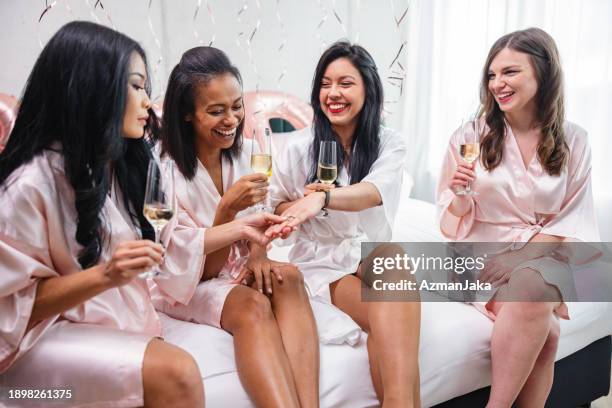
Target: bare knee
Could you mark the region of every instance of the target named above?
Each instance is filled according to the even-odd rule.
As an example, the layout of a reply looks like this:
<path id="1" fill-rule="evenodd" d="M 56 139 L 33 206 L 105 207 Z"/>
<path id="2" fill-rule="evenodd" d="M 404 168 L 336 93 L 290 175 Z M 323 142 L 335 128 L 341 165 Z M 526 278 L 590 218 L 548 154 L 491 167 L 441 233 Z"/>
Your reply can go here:
<path id="1" fill-rule="evenodd" d="M 161 406 L 165 405 L 180 406 L 192 406 L 203 403 L 203 381 L 197 364 L 191 355 L 179 348 L 158 340 L 153 340 L 148 348 L 143 365 L 143 382 L 145 406 Z"/>
<path id="2" fill-rule="evenodd" d="M 280 283 L 273 279 L 274 287 L 274 291 L 283 291 L 300 292 L 304 291 L 304 281 L 303 276 L 301 272 L 295 265 L 287 264 L 288 265 L 277 266 L 276 271 L 282 276 L 282 280 Z"/>
<path id="3" fill-rule="evenodd" d="M 166 359 L 160 368 L 159 374 L 173 385 L 175 389 L 179 390 L 186 395 L 190 394 L 194 391 L 202 387 L 202 377 L 198 366 L 193 357 L 186 352 L 175 355 L 172 359 Z"/>
<path id="4" fill-rule="evenodd" d="M 248 289 L 241 292 L 240 299 L 224 307 L 222 318 L 222 326 L 231 333 L 244 328 L 258 328 L 274 319 L 270 302 L 266 296 L 254 290 Z"/>

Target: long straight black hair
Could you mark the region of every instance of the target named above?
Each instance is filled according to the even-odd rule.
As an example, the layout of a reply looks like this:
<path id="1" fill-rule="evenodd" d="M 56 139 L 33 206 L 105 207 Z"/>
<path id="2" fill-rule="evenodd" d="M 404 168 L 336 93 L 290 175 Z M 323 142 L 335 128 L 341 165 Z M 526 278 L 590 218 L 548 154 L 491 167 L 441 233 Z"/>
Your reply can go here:
<path id="1" fill-rule="evenodd" d="M 103 245 L 107 245 L 109 237 L 103 234 L 103 206 L 109 191 L 111 170 L 123 194 L 125 207 L 130 211 L 133 224 L 140 227 L 144 238 L 154 238 L 153 230 L 142 214 L 147 167 L 151 156 L 150 144 L 144 139 L 127 139 L 121 134 L 128 90 L 129 65 L 133 55 L 139 55 L 146 62 L 144 50 L 132 39 L 118 32 L 94 23 L 77 21 L 66 24 L 51 38 L 39 56 L 27 81 L 15 123 L 6 147 L 0 155 L 0 184 L 7 188 L 6 180 L 15 170 L 29 162 L 56 142 L 60 142 L 60 152 L 63 156 L 65 174 L 74 190 L 77 215 L 76 241 L 82 246 L 78 260 L 83 269 L 95 265 L 99 260 Z M 145 131 L 155 140 L 159 127 L 154 113 L 150 108 L 149 119 Z M 151 86 L 147 83 L 148 93 Z"/>
<path id="2" fill-rule="evenodd" d="M 344 41 L 340 41 L 331 45 L 321 56 L 315 71 L 312 85 L 311 102 L 314 112 L 313 126 L 314 134 L 314 141 L 310 151 L 311 159 L 311 167 L 308 180 L 312 182 L 318 179 L 316 175 L 320 145 L 320 141 L 337 141 L 337 151 L 338 167 L 341 168 L 345 159 L 345 154 L 337 135 L 333 129 L 329 120 L 322 111 L 319 98 L 322 80 L 326 70 L 330 63 L 340 58 L 347 58 L 359 72 L 363 80 L 365 91 L 365 100 L 361 111 L 359 115 L 351 148 L 353 153 L 350 159 L 349 172 L 349 184 L 359 183 L 369 172 L 372 165 L 379 156 L 381 118 L 384 99 L 383 88 L 374 60 L 368 52 L 361 46 Z"/>
<path id="3" fill-rule="evenodd" d="M 230 61 L 224 52 L 216 48 L 207 46 L 201 46 L 190 49 L 183 54 L 180 61 L 173 69 L 170 76 L 165 96 L 161 135 L 162 155 L 168 154 L 175 162 L 177 166 L 186 179 L 191 180 L 195 175 L 197 167 L 197 157 L 195 136 L 192 123 L 185 120 L 186 116 L 195 112 L 195 99 L 197 90 L 200 85 L 204 85 L 214 78 L 221 75 L 230 74 L 236 78 L 242 88 L 242 78 L 239 71 Z M 244 118 L 237 127 L 234 142 L 230 148 L 222 150 L 221 154 L 230 161 L 241 153 Z"/>

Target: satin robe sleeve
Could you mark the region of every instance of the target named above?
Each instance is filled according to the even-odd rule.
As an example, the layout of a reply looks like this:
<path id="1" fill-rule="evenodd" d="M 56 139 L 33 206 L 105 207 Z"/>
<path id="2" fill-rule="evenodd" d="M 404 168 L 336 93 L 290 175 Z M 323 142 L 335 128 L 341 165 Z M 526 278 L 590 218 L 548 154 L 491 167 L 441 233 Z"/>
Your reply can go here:
<path id="1" fill-rule="evenodd" d="M 17 180 L 4 191 L 0 193 L 0 364 L 0 373 L 6 371 L 14 361 L 33 346 L 50 326 L 56 321 L 59 315 L 53 316 L 38 322 L 28 330 L 28 325 L 35 300 L 38 283 L 43 279 L 57 276 L 50 253 L 49 245 L 55 237 L 48 224 L 47 217 L 54 214 L 47 211 L 49 197 L 53 197 L 52 188 L 39 180 L 30 180 Z"/>
<path id="2" fill-rule="evenodd" d="M 374 241 L 388 241 L 391 237 L 395 216 L 397 212 L 400 198 L 406 152 L 406 146 L 400 134 L 392 130 L 383 128 L 381 132 L 381 143 L 379 156 L 373 164 L 368 175 L 361 180 L 373 184 L 377 189 L 382 199 L 381 205 L 360 212 L 360 224 L 370 239 Z"/>
<path id="3" fill-rule="evenodd" d="M 273 160 L 273 172 L 270 181 L 270 204 L 272 208 L 276 208 L 280 203 L 294 201 L 302 197 L 304 188 L 307 183 L 307 175 L 309 168 L 307 164 L 309 159 L 309 150 L 311 143 L 312 136 L 309 126 L 299 131 L 283 135 L 275 135 L 274 144 L 275 149 L 274 156 L 280 159 Z M 294 243 L 297 234 L 293 233 L 286 239 L 275 239 L 274 244 L 278 246 L 290 245 Z M 290 139 L 282 142 L 277 138 L 284 137 Z"/>
<path id="4" fill-rule="evenodd" d="M 470 207 L 468 212 L 461 217 L 457 217 L 449 211 L 449 207 L 454 199 L 455 195 L 449 186 L 461 157 L 459 153 L 459 133 L 459 128 L 451 136 L 443 162 L 442 167 L 438 181 L 436 197 L 440 229 L 441 233 L 447 238 L 456 241 L 464 239 L 469 233 L 474 223 L 475 217 L 475 205 L 474 200 L 470 197 Z"/>
<path id="5" fill-rule="evenodd" d="M 205 237 L 206 229 L 200 227 L 195 223 L 178 196 L 179 189 L 188 189 L 187 181 L 178 173 L 175 177 L 175 187 L 177 194 L 175 205 L 177 214 L 162 232 L 161 240 L 165 247 L 165 256 L 164 263 L 161 269 L 162 273 L 159 278 L 154 279 L 159 295 L 167 302 L 172 305 L 177 302 L 186 304 L 190 301 L 203 274 L 205 259 Z"/>
<path id="6" fill-rule="evenodd" d="M 596 242 L 600 240 L 594 206 L 591 181 L 591 151 L 586 132 L 575 125 L 565 130 L 573 133 L 568 137 L 570 152 L 570 158 L 568 163 L 566 192 L 558 213 L 547 219 L 540 233 L 563 237 L 567 239 L 588 242 Z"/>

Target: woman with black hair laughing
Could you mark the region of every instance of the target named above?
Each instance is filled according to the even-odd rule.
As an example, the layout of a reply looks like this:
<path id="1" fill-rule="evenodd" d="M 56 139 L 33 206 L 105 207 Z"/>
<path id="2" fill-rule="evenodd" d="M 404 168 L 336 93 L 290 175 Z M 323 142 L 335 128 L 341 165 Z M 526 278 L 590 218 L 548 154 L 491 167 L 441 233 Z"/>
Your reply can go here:
<path id="1" fill-rule="evenodd" d="M 288 218 L 284 224 L 271 227 L 274 234 L 286 227 L 299 227 L 288 259 L 299 267 L 311 295 L 326 299 L 352 317 L 368 334 L 368 347 L 372 378 L 378 397 L 385 407 L 397 406 L 406 407 L 419 406 L 418 344 L 420 323 L 420 306 L 418 302 L 366 302 L 361 299 L 362 283 L 368 283 L 366 267 L 361 267 L 360 243 L 366 241 L 388 241 L 399 202 L 405 147 L 401 137 L 381 124 L 383 89 L 374 60 L 364 48 L 344 42 L 337 42 L 329 47 L 320 58 L 314 77 L 311 98 L 314 115 L 313 125 L 286 137 L 287 143 L 275 164 L 272 182 L 272 200 L 278 214 Z M 337 185 L 317 182 L 320 144 L 324 141 L 335 142 L 337 159 Z M 392 256 L 401 249 L 393 245 L 382 245 L 371 254 Z M 318 216 L 324 208 L 328 216 Z"/>

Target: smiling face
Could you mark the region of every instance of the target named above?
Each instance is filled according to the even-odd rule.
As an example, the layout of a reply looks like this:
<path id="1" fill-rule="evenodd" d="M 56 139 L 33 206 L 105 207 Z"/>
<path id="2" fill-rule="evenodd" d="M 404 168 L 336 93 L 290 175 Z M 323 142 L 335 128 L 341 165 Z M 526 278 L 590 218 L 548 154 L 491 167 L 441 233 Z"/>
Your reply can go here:
<path id="1" fill-rule="evenodd" d="M 538 89 L 538 82 L 536 74 L 528 54 L 512 50 L 508 48 L 504 48 L 496 55 L 489 66 L 488 75 L 488 88 L 496 101 L 501 111 L 505 113 L 514 115 L 524 113 L 533 114 L 536 110 L 536 97 Z"/>
<path id="2" fill-rule="evenodd" d="M 151 106 L 151 102 L 145 88 L 146 80 L 146 69 L 145 64 L 142 58 L 138 53 L 134 52 L 131 57 L 128 75 L 127 93 L 125 110 L 123 119 L 122 130 L 123 136 L 127 138 L 137 139 L 144 136 L 144 129 L 147 123 L 149 116 L 148 110 Z"/>
<path id="3" fill-rule="evenodd" d="M 244 118 L 244 111 L 241 86 L 237 78 L 229 73 L 214 77 L 206 83 L 201 83 L 197 88 L 194 104 L 194 113 L 189 115 L 185 119 L 192 123 L 197 144 L 204 144 L 207 149 L 218 150 L 231 148 L 236 137 L 237 129 Z"/>
<path id="4" fill-rule="evenodd" d="M 364 104 L 365 98 L 365 90 L 362 76 L 354 65 L 346 58 L 338 58 L 328 65 L 323 76 L 319 93 L 319 100 L 321 109 L 336 131 L 341 128 L 354 128 L 357 123 L 358 116 Z"/>

